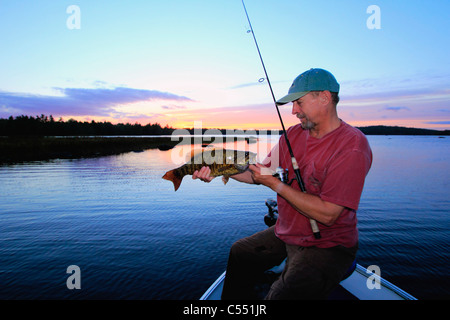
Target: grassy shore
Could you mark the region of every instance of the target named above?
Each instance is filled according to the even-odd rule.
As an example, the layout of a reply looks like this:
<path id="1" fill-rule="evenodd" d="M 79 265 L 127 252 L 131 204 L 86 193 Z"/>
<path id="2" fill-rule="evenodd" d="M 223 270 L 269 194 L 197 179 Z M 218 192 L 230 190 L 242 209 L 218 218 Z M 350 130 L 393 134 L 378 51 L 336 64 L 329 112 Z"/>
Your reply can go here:
<path id="1" fill-rule="evenodd" d="M 68 137 L 0 137 L 0 164 L 16 163 L 26 161 L 55 159 L 60 158 L 66 159 L 92 157 L 124 153 L 133 151 L 137 152 L 153 148 L 167 149 L 176 145 L 179 142 L 173 141 L 167 137 Z"/>

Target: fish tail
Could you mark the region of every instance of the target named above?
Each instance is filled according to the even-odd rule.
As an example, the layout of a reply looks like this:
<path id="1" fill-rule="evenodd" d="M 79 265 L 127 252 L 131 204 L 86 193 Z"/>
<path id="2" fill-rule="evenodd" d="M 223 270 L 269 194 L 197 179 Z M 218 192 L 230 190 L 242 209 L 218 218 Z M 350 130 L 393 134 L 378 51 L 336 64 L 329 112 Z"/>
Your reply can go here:
<path id="1" fill-rule="evenodd" d="M 176 192 L 182 182 L 183 176 L 180 177 L 180 176 L 176 174 L 176 169 L 166 172 L 165 174 L 162 178 L 173 182 L 175 190 Z"/>

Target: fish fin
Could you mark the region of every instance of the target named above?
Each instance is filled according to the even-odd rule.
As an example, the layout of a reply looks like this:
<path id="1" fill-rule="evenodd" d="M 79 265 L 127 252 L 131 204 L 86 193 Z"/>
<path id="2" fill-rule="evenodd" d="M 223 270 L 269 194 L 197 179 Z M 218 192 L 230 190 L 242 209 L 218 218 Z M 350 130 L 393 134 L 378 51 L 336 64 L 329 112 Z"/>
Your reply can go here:
<path id="1" fill-rule="evenodd" d="M 224 184 L 225 186 L 229 180 L 229 177 L 231 176 L 225 175 L 223 177 L 222 175 L 222 180 Z"/>
<path id="2" fill-rule="evenodd" d="M 175 174 L 175 169 L 167 172 L 165 174 L 162 178 L 173 182 L 175 191 L 178 189 L 182 181 L 183 177 L 179 177 L 176 175 Z"/>

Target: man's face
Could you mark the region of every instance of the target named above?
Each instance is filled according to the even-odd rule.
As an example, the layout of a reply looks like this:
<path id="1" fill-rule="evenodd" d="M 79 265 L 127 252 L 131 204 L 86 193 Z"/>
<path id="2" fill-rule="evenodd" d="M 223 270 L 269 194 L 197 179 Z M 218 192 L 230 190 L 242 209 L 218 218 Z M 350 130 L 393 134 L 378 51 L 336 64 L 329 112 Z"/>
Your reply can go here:
<path id="1" fill-rule="evenodd" d="M 315 128 L 317 124 L 319 112 L 318 98 L 318 94 L 310 92 L 304 96 L 294 101 L 293 102 L 292 110 L 292 114 L 297 116 L 301 122 L 302 128 L 306 130 L 310 130 Z"/>

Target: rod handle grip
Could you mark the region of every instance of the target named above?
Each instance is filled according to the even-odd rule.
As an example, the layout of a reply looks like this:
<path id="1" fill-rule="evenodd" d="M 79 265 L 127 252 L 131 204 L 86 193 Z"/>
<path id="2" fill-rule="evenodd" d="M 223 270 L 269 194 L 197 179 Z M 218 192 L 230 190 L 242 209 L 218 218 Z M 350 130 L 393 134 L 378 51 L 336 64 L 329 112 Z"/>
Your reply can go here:
<path id="1" fill-rule="evenodd" d="M 294 171 L 296 173 L 297 179 L 303 192 L 307 193 L 306 192 L 303 182 L 299 173 L 299 169 L 298 164 L 295 158 L 296 157 L 291 157 L 291 159 Z M 315 239 L 320 239 L 321 237 L 320 231 L 318 227 L 317 222 L 313 219 L 309 219 L 313 233 Z"/>

